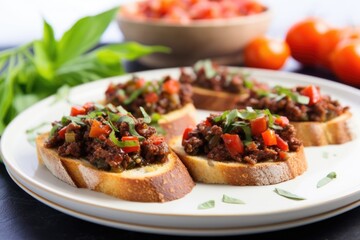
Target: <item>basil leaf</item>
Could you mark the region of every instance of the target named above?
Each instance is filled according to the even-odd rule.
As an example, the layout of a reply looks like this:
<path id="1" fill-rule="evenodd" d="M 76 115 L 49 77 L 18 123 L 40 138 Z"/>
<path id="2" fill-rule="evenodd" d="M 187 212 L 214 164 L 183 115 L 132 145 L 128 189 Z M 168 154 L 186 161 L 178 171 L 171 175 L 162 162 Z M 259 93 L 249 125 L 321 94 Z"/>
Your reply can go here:
<path id="1" fill-rule="evenodd" d="M 246 203 L 242 201 L 242 200 L 228 196 L 224 194 L 222 200 L 222 202 L 226 203 L 235 204 L 244 204 Z"/>
<path id="2" fill-rule="evenodd" d="M 52 61 L 54 61 L 56 59 L 57 55 L 57 43 L 55 37 L 54 31 L 51 25 L 44 19 L 43 22 L 43 40 L 42 38 L 43 47 L 46 51 L 47 57 Z"/>
<path id="3" fill-rule="evenodd" d="M 114 8 L 94 16 L 85 17 L 76 22 L 68 31 L 66 31 L 58 43 L 57 53 L 58 55 L 57 61 L 57 65 L 62 64 L 73 58 L 77 57 L 84 53 L 89 49 L 94 47 L 99 41 L 102 35 L 107 28 L 110 23 L 113 19 L 118 11 L 118 8 Z"/>
<path id="4" fill-rule="evenodd" d="M 126 100 L 125 98 L 124 104 L 127 105 L 134 101 L 139 95 L 141 95 L 144 90 L 144 88 L 139 88 L 141 89 L 138 89 L 132 92 L 132 93 Z"/>
<path id="5" fill-rule="evenodd" d="M 162 117 L 162 115 L 157 113 L 153 113 L 151 116 L 151 122 L 157 123 Z"/>
<path id="6" fill-rule="evenodd" d="M 238 115 L 238 110 L 234 109 L 235 110 L 231 110 L 226 116 L 225 120 L 225 124 L 226 128 L 228 126 L 230 126 L 230 124 L 234 122 L 235 119 Z"/>
<path id="7" fill-rule="evenodd" d="M 289 192 L 288 191 L 277 188 L 275 188 L 274 192 L 281 196 L 294 200 L 305 200 L 305 198 L 299 196 Z"/>
<path id="8" fill-rule="evenodd" d="M 327 184 L 338 176 L 337 175 L 335 172 L 330 172 L 327 176 L 320 180 L 317 184 L 317 188 L 319 188 Z"/>
<path id="9" fill-rule="evenodd" d="M 114 131 L 112 131 L 109 136 L 109 139 L 117 146 L 121 148 L 128 147 L 139 146 L 139 142 L 134 140 L 133 142 L 132 140 L 126 141 L 119 141 L 116 136 Z"/>
<path id="10" fill-rule="evenodd" d="M 64 116 L 61 121 L 63 125 L 67 125 L 65 124 L 68 123 L 70 121 L 75 124 L 82 126 L 83 126 L 87 125 L 82 121 L 81 117 L 78 116 L 74 117 L 76 116 Z"/>
<path id="11" fill-rule="evenodd" d="M 208 201 L 207 201 L 198 205 L 198 209 L 207 209 L 214 208 L 215 206 L 215 202 L 214 200 L 210 200 Z"/>
<path id="12" fill-rule="evenodd" d="M 140 109 L 144 118 L 144 122 L 148 124 L 151 122 L 151 118 L 150 117 L 146 112 L 143 107 L 140 107 Z"/>
<path id="13" fill-rule="evenodd" d="M 145 55 L 151 54 L 156 52 L 167 53 L 171 52 L 171 49 L 167 47 L 161 46 L 148 46 L 142 45 L 136 42 L 126 42 L 128 43 L 114 44 L 109 45 L 102 47 L 95 51 L 102 51 L 106 50 L 112 52 L 112 53 L 117 55 L 119 58 L 127 60 L 134 60 L 141 57 Z"/>
<path id="14" fill-rule="evenodd" d="M 310 100 L 310 98 L 306 96 L 301 95 L 297 95 L 296 98 L 296 102 L 298 102 L 298 103 L 306 105 L 309 104 Z"/>
<path id="15" fill-rule="evenodd" d="M 134 119 L 129 116 L 121 116 L 117 122 L 125 122 L 127 123 L 129 127 L 129 131 L 131 135 L 136 136 L 140 139 L 143 140 L 144 138 L 143 136 L 139 135 L 135 129 L 135 123 Z"/>

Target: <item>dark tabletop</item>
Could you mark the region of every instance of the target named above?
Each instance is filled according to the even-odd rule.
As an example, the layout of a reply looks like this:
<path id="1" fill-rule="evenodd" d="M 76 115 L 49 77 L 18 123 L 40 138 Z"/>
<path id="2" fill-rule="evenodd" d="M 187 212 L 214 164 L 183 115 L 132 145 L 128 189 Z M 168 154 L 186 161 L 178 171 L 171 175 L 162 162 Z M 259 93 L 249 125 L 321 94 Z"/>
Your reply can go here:
<path id="1" fill-rule="evenodd" d="M 0 239 L 174 239 L 189 239 L 195 237 L 190 237 L 159 235 L 136 232 L 107 227 L 78 219 L 53 209 L 33 198 L 16 185 L 9 176 L 4 165 L 0 163 Z M 231 236 L 227 239 L 291 239 L 295 240 L 314 239 L 330 240 L 335 239 L 360 240 L 360 206 L 352 210 L 334 217 L 318 222 L 284 230 L 270 232 L 258 234 Z M 342 24 L 350 21 L 354 22 L 354 19 L 349 12 L 352 9 L 360 9 L 360 1 L 338 0 L 318 1 L 292 1 L 276 0 L 273 7 L 277 10 L 278 15 L 280 11 L 282 16 L 274 21 L 269 31 L 269 35 L 282 36 L 290 24 L 304 16 L 314 13 L 332 22 L 338 22 Z M 337 82 L 336 77 L 328 72 L 317 69 L 303 68 L 293 60 L 289 60 L 283 71 L 295 72 L 329 79 Z M 147 68 L 135 62 L 126 64 L 129 71 L 143 70 Z M 353 7 L 345 7 L 350 4 Z M 287 3 L 288 7 L 282 6 Z M 304 5 L 299 4 L 304 2 Z"/>

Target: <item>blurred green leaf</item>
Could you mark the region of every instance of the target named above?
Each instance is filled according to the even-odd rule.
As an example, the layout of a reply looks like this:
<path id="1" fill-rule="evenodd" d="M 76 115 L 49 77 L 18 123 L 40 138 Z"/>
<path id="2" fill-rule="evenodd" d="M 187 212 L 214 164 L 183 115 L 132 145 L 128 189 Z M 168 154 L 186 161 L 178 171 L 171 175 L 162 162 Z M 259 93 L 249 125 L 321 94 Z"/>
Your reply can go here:
<path id="1" fill-rule="evenodd" d="M 99 41 L 102 35 L 107 28 L 110 23 L 113 19 L 119 8 L 114 8 L 107 11 L 97 15 L 93 16 L 85 17 L 76 22 L 68 31 L 64 33 L 64 34 L 58 43 L 57 55 L 58 53 L 57 66 L 62 64 L 75 57 L 79 56 L 95 46 Z"/>

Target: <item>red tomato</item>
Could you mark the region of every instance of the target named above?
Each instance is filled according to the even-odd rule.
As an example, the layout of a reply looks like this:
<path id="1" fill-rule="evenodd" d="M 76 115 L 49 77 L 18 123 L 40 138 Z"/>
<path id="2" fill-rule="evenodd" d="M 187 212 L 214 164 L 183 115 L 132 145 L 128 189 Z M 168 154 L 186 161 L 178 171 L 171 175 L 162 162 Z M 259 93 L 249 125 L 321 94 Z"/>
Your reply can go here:
<path id="1" fill-rule="evenodd" d="M 89 137 L 94 138 L 98 138 L 103 135 L 108 136 L 110 134 L 111 130 L 111 128 L 107 125 L 102 124 L 101 122 L 95 119 L 94 119 L 91 125 L 90 131 L 89 133 Z"/>
<path id="2" fill-rule="evenodd" d="M 135 141 L 137 145 L 133 146 L 128 146 L 120 148 L 125 152 L 127 153 L 132 152 L 136 152 L 140 150 L 140 146 L 138 137 L 134 136 L 123 136 L 121 140 L 124 142 L 129 141 Z"/>
<path id="3" fill-rule="evenodd" d="M 92 102 L 87 102 L 83 105 L 83 109 L 84 107 L 86 111 L 87 112 L 95 107 L 95 104 Z"/>
<path id="4" fill-rule="evenodd" d="M 66 126 L 62 128 L 58 131 L 58 134 L 61 139 L 65 139 L 65 135 L 67 128 L 67 126 Z"/>
<path id="5" fill-rule="evenodd" d="M 335 29 L 331 29 L 322 35 L 320 36 L 318 54 L 318 64 L 328 69 L 330 69 L 331 68 L 330 57 L 331 54 L 337 45 L 341 40 L 345 38 L 346 33 L 344 29 L 340 29 L 334 28 Z"/>
<path id="6" fill-rule="evenodd" d="M 180 88 L 180 83 L 178 81 L 171 79 L 166 81 L 165 81 L 163 85 L 163 90 L 168 93 L 171 94 L 175 94 L 179 92 Z"/>
<path id="7" fill-rule="evenodd" d="M 183 146 L 185 144 L 185 140 L 188 140 L 189 138 L 189 133 L 194 129 L 190 128 L 186 128 L 183 133 L 182 144 Z"/>
<path id="8" fill-rule="evenodd" d="M 265 131 L 266 131 L 267 127 L 267 122 L 265 117 L 261 117 L 250 121 L 251 129 L 252 136 L 253 135 L 258 135 Z"/>
<path id="9" fill-rule="evenodd" d="M 360 87 L 360 40 L 353 40 L 351 41 L 347 41 L 338 45 L 331 56 L 331 62 L 332 68 L 337 77 L 343 82 L 347 84 L 351 85 L 355 87 Z"/>
<path id="10" fill-rule="evenodd" d="M 321 95 L 319 89 L 313 85 L 309 85 L 301 91 L 301 94 L 310 98 L 310 100 L 308 104 L 310 106 L 316 103 L 321 100 Z"/>
<path id="11" fill-rule="evenodd" d="M 287 117 L 283 116 L 280 116 L 275 119 L 275 123 L 281 126 L 282 127 L 284 127 L 289 124 L 289 119 Z"/>
<path id="12" fill-rule="evenodd" d="M 138 89 L 144 86 L 145 84 L 145 80 L 142 78 L 139 78 L 135 79 L 135 87 Z"/>
<path id="13" fill-rule="evenodd" d="M 315 65 L 318 58 L 318 51 L 320 43 L 320 38 L 329 30 L 329 26 L 325 22 L 320 19 L 316 18 L 307 18 L 295 24 L 291 27 L 287 33 L 286 37 L 286 41 L 289 45 L 292 57 L 304 65 L 313 66 Z"/>
<path id="14" fill-rule="evenodd" d="M 72 116 L 82 115 L 86 114 L 86 109 L 84 107 L 78 106 L 72 106 L 70 114 Z"/>
<path id="15" fill-rule="evenodd" d="M 157 102 L 159 98 L 158 99 L 158 95 L 154 92 L 150 92 L 152 93 L 149 93 L 145 95 L 145 99 L 146 103 L 151 103 L 149 104 L 155 103 Z"/>
<path id="16" fill-rule="evenodd" d="M 289 151 L 289 147 L 287 142 L 283 140 L 280 136 L 276 134 L 276 145 L 283 151 Z"/>
<path id="17" fill-rule="evenodd" d="M 262 137 L 266 146 L 277 145 L 276 136 L 274 131 L 270 129 L 268 129 L 262 133 Z"/>
<path id="18" fill-rule="evenodd" d="M 244 152 L 244 146 L 238 134 L 230 134 L 226 133 L 221 136 L 223 140 L 225 145 L 231 156 L 235 156 Z"/>
<path id="19" fill-rule="evenodd" d="M 282 68 L 282 67 L 290 55 L 290 51 L 287 43 L 281 40 L 264 37 L 259 37 L 251 42 L 250 44 L 245 47 L 244 52 L 244 61 L 245 65 L 251 67 L 272 69 L 276 70 Z"/>

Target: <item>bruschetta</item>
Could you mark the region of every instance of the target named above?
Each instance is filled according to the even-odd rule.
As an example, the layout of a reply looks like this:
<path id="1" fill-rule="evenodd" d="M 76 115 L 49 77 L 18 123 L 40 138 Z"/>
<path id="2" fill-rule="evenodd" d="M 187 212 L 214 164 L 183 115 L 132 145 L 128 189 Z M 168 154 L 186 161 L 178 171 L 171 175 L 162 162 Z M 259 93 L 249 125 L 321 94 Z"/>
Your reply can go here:
<path id="1" fill-rule="evenodd" d="M 226 111 L 220 114 L 212 114 L 194 128 L 186 128 L 182 138 L 178 137 L 171 140 L 170 146 L 177 154 L 186 166 L 194 180 L 198 182 L 217 184 L 242 185 L 270 185 L 290 180 L 300 175 L 306 171 L 307 165 L 302 142 L 296 138 L 294 127 L 287 122 L 285 117 L 274 116 L 267 110 L 255 110 L 251 108 L 240 110 L 235 109 Z"/>
<path id="2" fill-rule="evenodd" d="M 241 108 L 248 106 L 263 109 L 267 108 L 274 114 L 282 115 L 287 117 L 296 130 L 298 138 L 303 141 L 304 146 L 319 146 L 333 144 L 341 144 L 352 140 L 352 134 L 348 126 L 348 122 L 352 115 L 349 110 L 349 107 L 343 106 L 337 101 L 330 98 L 330 96 L 321 94 L 320 88 L 314 85 L 300 86 L 292 88 L 288 88 L 277 86 L 268 91 L 252 91 L 250 97 L 239 102 L 238 107 Z"/>
<path id="3" fill-rule="evenodd" d="M 158 129 L 158 132 L 164 135 L 166 141 L 174 137 L 182 134 L 183 129 L 189 126 L 195 126 L 195 119 L 196 111 L 192 101 L 192 88 L 190 84 L 182 83 L 174 79 L 169 76 L 165 76 L 162 80 L 156 81 L 145 81 L 144 79 L 133 75 L 133 78 L 124 83 L 117 83 L 119 84 L 110 83 L 105 93 L 105 103 L 110 103 L 116 106 L 121 106 L 125 109 L 130 112 L 136 117 L 142 116 L 140 109 L 140 107 L 144 108 L 147 113 L 151 116 L 152 121 L 150 124 Z"/>
<path id="4" fill-rule="evenodd" d="M 59 121 L 55 121 L 50 132 L 37 137 L 36 144 L 39 161 L 44 164 L 54 176 L 74 187 L 85 188 L 110 195 L 124 200 L 144 202 L 164 202 L 182 198 L 192 190 L 194 183 L 186 168 L 177 156 L 169 147 L 162 136 L 157 135 L 155 128 L 147 125 L 150 121 L 150 117 L 144 112 L 144 118 L 136 118 L 124 110 L 113 107 L 105 107 L 91 103 L 87 103 L 83 106 L 72 106 L 70 116 L 65 116 Z"/>

